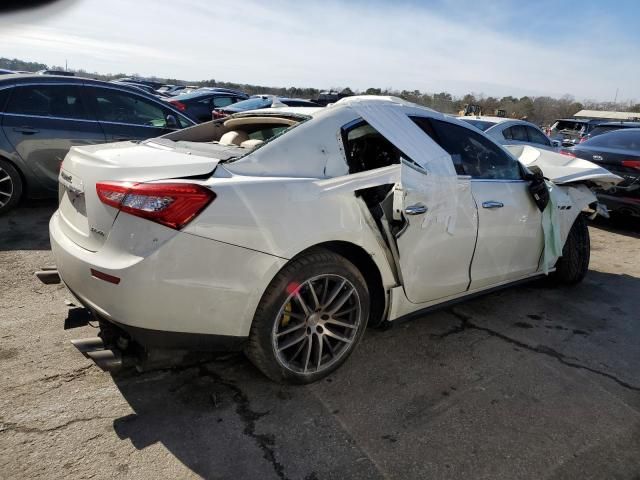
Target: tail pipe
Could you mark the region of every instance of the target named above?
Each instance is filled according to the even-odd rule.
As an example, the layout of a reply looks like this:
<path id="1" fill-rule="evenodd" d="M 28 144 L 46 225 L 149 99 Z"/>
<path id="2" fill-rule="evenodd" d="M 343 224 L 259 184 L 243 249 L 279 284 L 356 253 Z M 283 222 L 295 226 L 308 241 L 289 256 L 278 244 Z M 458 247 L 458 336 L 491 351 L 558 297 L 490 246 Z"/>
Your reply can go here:
<path id="1" fill-rule="evenodd" d="M 93 337 L 89 338 L 71 340 L 71 342 L 85 357 L 91 359 L 100 368 L 104 371 L 114 372 L 119 370 L 127 364 L 126 358 L 120 350 L 116 348 L 111 349 L 106 347 L 101 337 Z"/>
<path id="2" fill-rule="evenodd" d="M 54 265 L 53 267 L 44 267 L 40 270 L 35 272 L 35 276 L 43 283 L 48 285 L 51 284 L 57 284 L 62 283 L 57 269 Z"/>

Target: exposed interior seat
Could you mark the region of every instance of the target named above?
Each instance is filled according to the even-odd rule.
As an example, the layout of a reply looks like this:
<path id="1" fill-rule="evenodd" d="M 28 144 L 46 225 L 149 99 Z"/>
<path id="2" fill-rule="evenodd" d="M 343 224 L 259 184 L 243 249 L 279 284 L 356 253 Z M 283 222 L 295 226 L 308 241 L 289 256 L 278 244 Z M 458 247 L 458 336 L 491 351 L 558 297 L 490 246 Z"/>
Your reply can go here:
<path id="1" fill-rule="evenodd" d="M 237 131 L 233 130 L 229 131 L 222 135 L 219 141 L 219 144 L 224 145 L 233 145 L 240 146 L 244 142 L 248 141 L 249 137 L 247 133 L 243 131 Z"/>
<path id="2" fill-rule="evenodd" d="M 259 145 L 265 142 L 262 141 L 264 140 L 256 139 L 250 139 L 245 141 L 240 144 L 240 147 L 250 149 L 254 148 Z"/>

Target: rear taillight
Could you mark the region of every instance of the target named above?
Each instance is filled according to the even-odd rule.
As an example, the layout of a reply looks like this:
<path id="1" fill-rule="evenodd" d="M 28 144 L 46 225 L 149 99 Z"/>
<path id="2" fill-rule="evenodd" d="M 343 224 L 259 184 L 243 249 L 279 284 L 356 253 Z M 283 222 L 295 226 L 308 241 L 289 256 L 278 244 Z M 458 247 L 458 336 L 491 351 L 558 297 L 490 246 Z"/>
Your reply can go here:
<path id="1" fill-rule="evenodd" d="M 572 158 L 576 158 L 576 156 L 573 152 L 566 150 L 561 150 L 558 152 L 562 155 L 564 155 Z"/>
<path id="2" fill-rule="evenodd" d="M 640 171 L 640 160 L 624 160 L 621 162 L 623 167 L 632 168 Z"/>
<path id="3" fill-rule="evenodd" d="M 212 119 L 215 120 L 216 120 L 227 117 L 228 115 L 222 111 L 218 109 L 214 109 L 212 112 Z"/>
<path id="4" fill-rule="evenodd" d="M 169 103 L 170 103 L 179 110 L 183 112 L 186 111 L 187 107 L 185 104 L 179 101 L 175 100 L 170 100 Z"/>
<path id="5" fill-rule="evenodd" d="M 96 186 L 98 197 L 105 204 L 113 207 L 123 212 L 153 221 L 174 229 L 181 229 L 197 216 L 216 196 L 214 192 L 200 185 L 183 183 L 166 183 L 152 184 L 120 182 L 98 182 Z"/>

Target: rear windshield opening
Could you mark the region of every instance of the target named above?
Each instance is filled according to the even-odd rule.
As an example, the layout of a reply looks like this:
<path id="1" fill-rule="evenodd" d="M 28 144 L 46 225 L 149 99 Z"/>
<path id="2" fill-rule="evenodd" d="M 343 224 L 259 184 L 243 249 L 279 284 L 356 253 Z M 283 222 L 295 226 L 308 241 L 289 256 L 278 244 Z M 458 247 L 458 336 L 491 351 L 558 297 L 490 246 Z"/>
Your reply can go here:
<path id="1" fill-rule="evenodd" d="M 569 131 L 580 132 L 585 127 L 585 123 L 581 122 L 567 121 L 558 121 L 552 128 L 553 130 L 558 131 Z"/>
<path id="2" fill-rule="evenodd" d="M 383 167 L 400 163 L 401 153 L 396 147 L 371 126 L 364 121 L 349 129 L 343 131 L 343 139 L 346 157 L 349 168 L 351 174 Z"/>
<path id="3" fill-rule="evenodd" d="M 241 115 L 228 117 L 224 119 L 205 123 L 189 128 L 170 133 L 153 141 L 166 140 L 176 142 L 178 147 L 191 148 L 201 153 L 208 152 L 217 158 L 229 159 L 242 157 L 267 142 L 283 134 L 296 125 L 308 119 L 306 116 L 294 115 Z"/>

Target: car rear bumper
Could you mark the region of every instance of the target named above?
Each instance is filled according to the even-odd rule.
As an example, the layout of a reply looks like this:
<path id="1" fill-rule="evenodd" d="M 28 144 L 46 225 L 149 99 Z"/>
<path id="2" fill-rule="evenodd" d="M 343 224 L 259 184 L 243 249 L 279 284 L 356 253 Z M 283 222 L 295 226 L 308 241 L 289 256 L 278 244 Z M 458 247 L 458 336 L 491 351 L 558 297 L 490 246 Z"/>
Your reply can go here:
<path id="1" fill-rule="evenodd" d="M 51 247 L 61 279 L 78 299 L 101 319 L 119 326 L 144 345 L 170 347 L 198 346 L 207 349 L 241 344 L 248 335 L 255 310 L 266 287 L 276 273 L 287 261 L 282 258 L 181 232 L 175 235 L 144 257 L 118 249 L 112 238 L 122 238 L 114 232 L 120 219 L 116 221 L 106 242 L 98 252 L 90 252 L 71 241 L 61 230 L 59 215 L 56 211 L 50 222 Z M 96 271 L 118 279 L 118 284 L 95 276 Z"/>
<path id="2" fill-rule="evenodd" d="M 600 202 L 605 204 L 608 210 L 612 212 L 626 213 L 627 214 L 640 217 L 640 197 L 636 196 L 635 197 L 618 195 L 611 195 L 598 193 L 597 197 Z"/>

